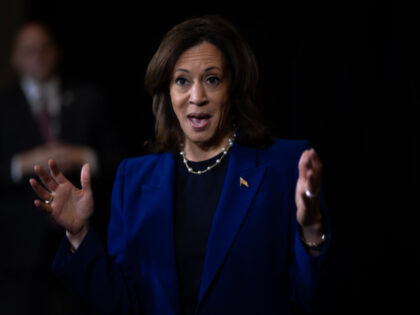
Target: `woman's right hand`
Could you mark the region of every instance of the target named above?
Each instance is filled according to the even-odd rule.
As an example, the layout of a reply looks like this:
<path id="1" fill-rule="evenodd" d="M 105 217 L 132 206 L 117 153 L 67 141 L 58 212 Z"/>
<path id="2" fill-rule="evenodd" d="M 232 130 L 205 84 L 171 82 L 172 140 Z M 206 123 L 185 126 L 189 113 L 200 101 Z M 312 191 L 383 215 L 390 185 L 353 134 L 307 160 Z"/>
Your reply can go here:
<path id="1" fill-rule="evenodd" d="M 42 186 L 39 182 L 32 178 L 30 179 L 30 183 L 33 189 L 41 200 L 35 200 L 35 206 L 50 214 L 55 221 L 61 226 L 67 230 L 67 236 L 74 249 L 76 249 L 87 233 L 89 225 L 89 219 L 93 213 L 94 204 L 94 200 L 90 182 L 91 182 L 91 172 L 90 167 L 87 163 L 82 167 L 81 174 L 81 189 L 76 188 L 63 174 L 59 169 L 54 160 L 48 160 L 49 173 L 42 167 L 38 165 L 34 165 L 34 170 L 45 187 Z"/>

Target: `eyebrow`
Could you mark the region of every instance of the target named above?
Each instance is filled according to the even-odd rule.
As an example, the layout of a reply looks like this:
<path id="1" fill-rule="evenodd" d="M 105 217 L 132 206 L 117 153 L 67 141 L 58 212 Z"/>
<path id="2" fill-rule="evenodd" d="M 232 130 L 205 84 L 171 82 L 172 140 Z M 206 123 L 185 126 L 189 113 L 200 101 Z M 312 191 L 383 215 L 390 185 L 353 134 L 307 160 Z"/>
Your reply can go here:
<path id="1" fill-rule="evenodd" d="M 216 66 L 212 66 L 207 68 L 203 71 L 206 72 L 207 72 L 215 69 L 221 71 L 222 73 L 222 69 L 220 67 Z M 175 72 L 180 71 L 187 73 L 191 72 L 190 71 L 186 69 L 182 68 L 177 68 L 175 71 Z"/>

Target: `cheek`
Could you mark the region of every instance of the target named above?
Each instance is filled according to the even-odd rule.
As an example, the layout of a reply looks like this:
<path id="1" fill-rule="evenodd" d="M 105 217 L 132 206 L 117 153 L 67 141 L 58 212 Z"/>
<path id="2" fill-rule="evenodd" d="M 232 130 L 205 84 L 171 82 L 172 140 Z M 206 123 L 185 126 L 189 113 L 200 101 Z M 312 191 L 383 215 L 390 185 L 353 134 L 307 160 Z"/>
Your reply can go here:
<path id="1" fill-rule="evenodd" d="M 179 93 L 175 92 L 171 89 L 170 90 L 170 97 L 172 105 L 173 110 L 179 121 L 181 119 L 183 110 L 186 107 L 184 106 L 183 106 L 185 102 L 183 97 Z"/>
<path id="2" fill-rule="evenodd" d="M 222 92 L 219 96 L 217 104 L 218 106 L 217 110 L 218 120 L 218 124 L 219 128 L 224 128 L 227 123 L 228 123 L 229 119 L 230 105 L 230 101 L 228 96 L 226 92 Z"/>
<path id="3" fill-rule="evenodd" d="M 57 55 L 53 52 L 52 52 L 47 55 L 46 55 L 45 59 L 48 64 L 50 67 L 54 67 L 56 63 L 58 58 L 57 59 Z"/>
<path id="4" fill-rule="evenodd" d="M 175 109 L 183 107 L 183 106 L 185 102 L 185 98 L 186 98 L 184 94 L 177 91 L 173 88 L 171 88 L 170 91 L 170 96 L 172 104 L 172 106 L 174 107 L 174 111 Z"/>
<path id="5" fill-rule="evenodd" d="M 220 114 L 224 113 L 227 109 L 229 104 L 229 99 L 227 94 L 225 91 L 221 91 L 217 96 L 215 100 L 216 100 L 217 108 L 218 106 L 217 110 L 219 113 Z"/>

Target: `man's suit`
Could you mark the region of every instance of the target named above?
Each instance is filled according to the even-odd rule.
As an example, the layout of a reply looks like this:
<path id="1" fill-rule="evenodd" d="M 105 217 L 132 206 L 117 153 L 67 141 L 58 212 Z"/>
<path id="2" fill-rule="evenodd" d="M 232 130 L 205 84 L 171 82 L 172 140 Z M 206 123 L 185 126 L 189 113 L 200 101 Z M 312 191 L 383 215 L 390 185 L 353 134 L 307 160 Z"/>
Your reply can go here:
<path id="1" fill-rule="evenodd" d="M 291 314 L 293 302 L 308 311 L 313 307 L 314 292 L 327 244 L 321 257 L 314 258 L 307 253 L 298 237 L 296 217 L 295 198 L 298 159 L 306 146 L 306 142 L 278 140 L 268 149 L 256 149 L 234 144 L 230 158 L 222 192 L 209 236 L 196 314 Z M 108 229 L 108 254 L 91 228 L 76 253 L 71 254 L 69 242 L 64 239 L 56 256 L 53 267 L 61 279 L 106 313 L 115 314 L 179 314 L 179 296 L 173 239 L 174 235 L 174 201 L 175 155 L 167 153 L 123 160 L 118 170 L 113 190 L 111 217 Z"/>
<path id="2" fill-rule="evenodd" d="M 20 85 L 16 84 L 1 93 L 0 98 L 0 237 L 3 241 L 2 250 L 2 258 L 0 262 L 1 287 L 5 292 L 2 298 L 9 301 L 14 299 L 6 294 L 15 295 L 7 287 L 21 282 L 21 305 L 28 304 L 24 292 L 28 291 L 28 299 L 31 299 L 32 291 L 38 291 L 43 280 L 38 274 L 45 275 L 53 257 L 53 248 L 57 246 L 63 232 L 52 224 L 51 220 L 34 206 L 33 202 L 36 197 L 29 184 L 28 178 L 24 178 L 18 183 L 12 181 L 11 174 L 11 160 L 14 155 L 27 151 L 43 144 L 40 130 L 26 98 Z M 65 85 L 61 92 L 61 113 L 59 119 L 61 131 L 58 140 L 72 145 L 87 145 L 95 150 L 98 157 L 109 156 L 103 153 L 108 141 L 105 122 L 103 117 L 104 106 L 101 94 L 95 89 L 85 85 Z M 104 176 L 109 169 L 111 160 L 99 158 L 99 164 Z M 80 171 L 75 174 L 67 174 L 79 185 Z M 107 188 L 98 186 L 99 191 Z M 98 177 L 105 180 L 108 177 Z M 106 204 L 98 200 L 99 204 Z M 20 294 L 18 288 L 16 294 Z"/>

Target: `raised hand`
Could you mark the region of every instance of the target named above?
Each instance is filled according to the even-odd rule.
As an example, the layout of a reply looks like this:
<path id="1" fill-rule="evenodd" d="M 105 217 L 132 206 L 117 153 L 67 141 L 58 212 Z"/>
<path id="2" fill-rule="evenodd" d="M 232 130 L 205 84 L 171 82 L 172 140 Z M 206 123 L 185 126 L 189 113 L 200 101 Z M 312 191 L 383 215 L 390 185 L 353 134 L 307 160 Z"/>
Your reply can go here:
<path id="1" fill-rule="evenodd" d="M 297 183 L 295 199 L 297 210 L 297 221 L 301 227 L 305 240 L 316 243 L 320 241 L 322 233 L 320 203 L 320 196 L 322 177 L 322 164 L 317 153 L 314 149 L 303 151 L 299 163 L 299 177 Z"/>
<path id="2" fill-rule="evenodd" d="M 34 166 L 34 171 L 39 177 L 45 187 L 42 186 L 39 182 L 32 178 L 30 179 L 30 183 L 33 189 L 41 200 L 35 200 L 35 206 L 50 214 L 55 221 L 61 226 L 66 229 L 68 235 L 79 235 L 84 232 L 86 232 L 89 225 L 89 219 L 93 213 L 94 201 L 90 183 L 91 179 L 91 173 L 89 165 L 85 164 L 82 168 L 81 173 L 81 189 L 76 188 L 63 174 L 59 169 L 54 160 L 48 160 L 49 173 L 42 167 L 38 165 Z"/>

